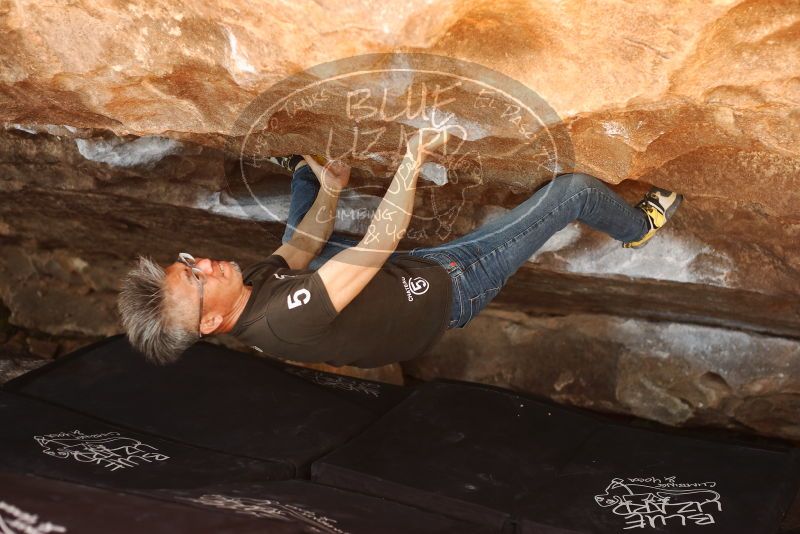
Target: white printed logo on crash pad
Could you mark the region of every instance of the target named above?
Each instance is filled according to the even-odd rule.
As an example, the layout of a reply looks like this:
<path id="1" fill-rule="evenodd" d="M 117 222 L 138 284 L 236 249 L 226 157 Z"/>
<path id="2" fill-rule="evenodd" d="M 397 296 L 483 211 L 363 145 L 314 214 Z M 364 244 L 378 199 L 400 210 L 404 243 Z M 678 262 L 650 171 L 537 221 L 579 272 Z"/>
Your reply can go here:
<path id="1" fill-rule="evenodd" d="M 701 526 L 716 524 L 712 513 L 723 511 L 719 493 L 710 489 L 716 487 L 716 482 L 677 482 L 675 475 L 662 478 L 657 477 L 639 478 L 613 478 L 603 494 L 595 495 L 595 500 L 598 505 L 625 519 L 625 529 L 647 528 L 654 529 L 675 525 L 680 526 L 692 525 Z"/>
<path id="2" fill-rule="evenodd" d="M 328 534 L 347 534 L 347 532 L 335 526 L 336 520 L 321 515 L 301 505 L 279 502 L 274 500 L 227 496 L 216 494 L 209 494 L 194 498 L 184 498 L 187 501 L 212 507 L 235 511 L 239 513 L 257 517 L 275 519 L 304 524 L 310 526 L 310 531 Z"/>
<path id="3" fill-rule="evenodd" d="M 380 384 L 367 382 L 356 380 L 340 375 L 330 375 L 318 372 L 305 368 L 299 368 L 297 369 L 287 369 L 287 372 L 308 379 L 317 384 L 323 386 L 341 390 L 361 393 L 368 396 L 380 397 Z"/>
<path id="4" fill-rule="evenodd" d="M 63 526 L 40 520 L 38 515 L 28 513 L 15 506 L 0 500 L 0 533 L 7 534 L 28 534 L 64 533 L 68 530 Z"/>
<path id="5" fill-rule="evenodd" d="M 144 462 L 148 463 L 164 461 L 170 458 L 161 453 L 154 447 L 146 444 L 136 439 L 123 436 L 116 432 L 96 434 L 85 434 L 78 430 L 74 430 L 70 432 L 65 432 L 33 437 L 43 448 L 43 453 L 61 459 L 72 459 L 79 462 L 95 464 L 113 471 L 125 468 L 135 467 Z"/>
<path id="6" fill-rule="evenodd" d="M 408 302 L 412 302 L 414 299 L 413 295 L 421 295 L 427 292 L 430 286 L 429 282 L 425 278 L 419 277 L 415 277 L 407 280 L 406 277 L 401 277 L 401 281 L 405 290 Z"/>

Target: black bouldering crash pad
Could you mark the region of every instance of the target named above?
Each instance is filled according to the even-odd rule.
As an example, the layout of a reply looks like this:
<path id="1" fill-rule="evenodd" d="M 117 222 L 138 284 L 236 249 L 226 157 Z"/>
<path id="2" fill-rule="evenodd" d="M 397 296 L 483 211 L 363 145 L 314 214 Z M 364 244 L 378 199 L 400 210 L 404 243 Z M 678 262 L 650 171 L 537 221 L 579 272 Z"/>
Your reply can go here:
<path id="1" fill-rule="evenodd" d="M 505 518 L 521 533 L 606 533 L 641 528 L 657 532 L 703 532 L 725 534 L 775 533 L 797 486 L 797 455 L 788 448 L 760 449 L 740 444 L 686 438 L 660 432 L 637 429 L 602 418 L 493 388 L 466 384 L 443 382 L 425 384 L 361 435 L 311 466 L 314 481 L 415 505 L 447 516 L 462 517 L 481 524 L 497 526 Z"/>
<path id="2" fill-rule="evenodd" d="M 609 418 L 493 387 L 453 382 L 432 382 L 413 388 L 402 388 L 301 369 L 205 344 L 196 345 L 178 364 L 162 367 L 149 365 L 118 336 L 11 381 L 0 395 L 0 472 L 39 476 L 221 514 L 247 515 L 249 520 L 301 521 L 298 532 L 482 532 L 532 534 L 581 534 L 632 531 L 669 533 L 774 534 L 798 486 L 798 450 L 778 444 L 758 446 L 738 440 L 701 439 L 672 431 L 639 428 Z M 311 474 L 312 481 L 287 480 Z"/>
<path id="3" fill-rule="evenodd" d="M 0 473 L 0 532 L 7 534 L 49 533 L 54 534 L 143 534 L 205 533 L 212 534 L 230 533 L 245 534 L 296 534 L 308 532 L 296 523 L 279 520 L 260 520 L 251 516 L 231 514 L 202 510 L 183 505 L 170 503 L 27 475 Z"/>
<path id="4" fill-rule="evenodd" d="M 123 519 L 124 500 L 109 492 L 88 491 L 85 486 L 134 494 L 128 513 L 142 530 L 159 517 L 174 528 L 202 525 L 204 520 L 224 531 L 259 532 L 250 522 L 209 519 L 154 502 L 149 515 L 140 496 L 222 512 L 292 523 L 294 527 L 274 530 L 270 522 L 262 523 L 260 532 L 395 533 L 415 532 L 437 534 L 488 534 L 493 531 L 389 501 L 297 480 L 275 481 L 270 478 L 292 476 L 291 466 L 241 457 L 190 446 L 123 428 L 35 399 L 0 391 L 0 426 L 3 430 L 0 442 L 0 473 L 19 485 L 1 486 L 0 499 L 30 513 L 39 513 L 50 521 L 67 523 L 83 531 L 110 532 L 98 529 L 104 519 L 108 525 Z M 75 498 L 66 500 L 77 506 L 97 497 L 95 506 L 108 504 L 110 514 L 93 514 L 94 507 L 82 511 L 59 505 L 47 510 L 31 505 L 35 487 L 43 488 L 42 499 L 64 503 L 64 485 L 53 482 L 48 486 L 46 479 L 68 481 Z M 138 532 L 120 528 L 119 532 Z"/>
<path id="5" fill-rule="evenodd" d="M 35 532 L 98 534 L 149 534 L 187 532 L 200 533 L 341 534 L 406 534 L 410 532 L 421 534 L 493 534 L 489 530 L 384 500 L 317 485 L 304 481 L 273 482 L 251 485 L 225 485 L 209 490 L 166 490 L 152 496 L 124 493 L 35 476 L 0 472 L 0 533 L 15 533 Z"/>
<path id="6" fill-rule="evenodd" d="M 477 523 L 499 528 L 509 519 L 513 502 L 546 484 L 600 424 L 590 419 L 556 409 L 510 392 L 450 383 L 429 383 L 421 386 L 403 402 L 361 435 L 312 465 L 312 477 L 318 482 L 371 494 L 421 507 L 454 517 L 461 517 Z"/>
<path id="7" fill-rule="evenodd" d="M 274 361 L 269 362 L 278 365 L 286 372 L 323 387 L 344 398 L 380 415 L 392 408 L 411 393 L 412 389 L 400 386 L 336 374 Z"/>
<path id="8" fill-rule="evenodd" d="M 179 443 L 118 426 L 38 400 L 7 392 L 0 392 L 0 469 L 7 472 L 28 473 L 94 486 L 126 490 L 154 491 L 168 489 L 191 489 L 204 488 L 226 483 L 283 479 L 292 477 L 295 471 L 290 464 L 266 461 L 230 455 Z"/>
<path id="9" fill-rule="evenodd" d="M 486 528 L 403 505 L 392 501 L 346 491 L 301 480 L 292 480 L 254 484 L 221 486 L 202 493 L 196 490 L 172 490 L 168 492 L 167 498 L 204 507 L 254 515 L 260 517 L 285 516 L 305 520 L 313 532 L 365 534 L 481 534 L 500 533 L 496 530 Z"/>
<path id="10" fill-rule="evenodd" d="M 529 495 L 515 504 L 515 514 L 520 520 L 520 534 L 539 534 L 547 526 L 546 532 L 582 533 L 636 531 L 730 534 L 777 533 L 782 518 L 797 490 L 798 468 L 797 455 L 787 448 L 756 448 L 743 444 L 695 439 L 664 432 L 639 430 L 623 426 L 611 425 L 595 432 L 549 485 L 547 491 Z"/>
<path id="11" fill-rule="evenodd" d="M 5 389 L 44 399 L 105 420 L 180 441 L 228 453 L 292 464 L 298 475 L 306 473 L 311 462 L 354 436 L 405 396 L 401 387 L 350 379 L 336 388 L 330 378 L 324 386 L 325 379 L 304 371 L 286 372 L 282 365 L 207 343 L 199 343 L 190 348 L 175 365 L 157 366 L 146 362 L 120 335 L 68 356 L 7 383 Z"/>

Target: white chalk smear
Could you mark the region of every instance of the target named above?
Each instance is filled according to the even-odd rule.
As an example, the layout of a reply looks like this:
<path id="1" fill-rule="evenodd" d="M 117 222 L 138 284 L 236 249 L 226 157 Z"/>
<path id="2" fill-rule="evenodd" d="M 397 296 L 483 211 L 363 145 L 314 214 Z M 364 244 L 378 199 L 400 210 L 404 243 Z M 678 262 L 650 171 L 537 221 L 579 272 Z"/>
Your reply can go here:
<path id="1" fill-rule="evenodd" d="M 182 143 L 172 139 L 155 136 L 147 136 L 128 141 L 117 138 L 109 139 L 76 139 L 76 145 L 81 155 L 86 159 L 119 167 L 129 167 L 152 164 L 171 154 L 179 153 L 183 147 Z"/>
<path id="2" fill-rule="evenodd" d="M 578 240 L 581 235 L 581 231 L 577 223 L 570 223 L 565 228 L 551 236 L 545 244 L 536 251 L 528 260 L 534 262 L 543 254 L 549 252 L 555 252 L 566 248 L 572 245 Z"/>
<path id="3" fill-rule="evenodd" d="M 31 134 L 36 134 L 39 132 L 38 131 L 34 129 L 24 125 L 14 123 L 7 126 L 6 129 L 12 129 L 25 132 Z"/>
<path id="4" fill-rule="evenodd" d="M 420 169 L 420 177 L 431 182 L 438 186 L 442 186 L 448 183 L 447 169 L 443 165 L 432 162 L 425 162 Z"/>
<path id="5" fill-rule="evenodd" d="M 445 112 L 429 107 L 422 113 L 417 115 L 410 119 L 403 117 L 397 119 L 398 122 L 417 129 L 426 128 L 433 128 L 434 124 L 439 125 L 443 122 L 447 125 L 449 134 L 467 141 L 475 141 L 483 138 L 491 134 L 486 128 L 476 122 L 465 119 L 449 111 Z M 427 121 L 424 117 L 428 117 Z"/>
<path id="6" fill-rule="evenodd" d="M 590 247 L 572 248 L 583 232 L 579 223 L 572 223 L 556 234 L 528 260 L 536 263 L 545 252 L 558 252 L 559 258 L 565 262 L 565 269 L 570 272 L 584 274 L 607 274 L 681 282 L 708 284 L 727 287 L 730 275 L 735 266 L 730 258 L 691 236 L 679 236 L 666 228 L 660 231 L 647 246 L 639 249 L 625 249 L 616 240 L 606 239 Z"/>
<path id="7" fill-rule="evenodd" d="M 234 218 L 247 220 L 284 223 L 288 220 L 290 203 L 290 195 L 282 194 L 259 198 L 258 202 L 250 197 L 236 199 L 228 198 L 223 198 L 218 191 L 198 198 L 194 207 L 218 214 Z M 345 190 L 340 197 L 334 227 L 334 231 L 358 234 L 364 234 L 381 199 L 377 196 L 360 194 L 351 190 Z"/>
<path id="8" fill-rule="evenodd" d="M 625 126 L 619 122 L 613 121 L 604 121 L 601 123 L 605 133 L 610 136 L 615 136 L 622 137 L 628 139 L 628 132 Z"/>
<path id="9" fill-rule="evenodd" d="M 237 39 L 233 31 L 228 28 L 224 28 L 228 36 L 230 49 L 231 50 L 230 55 L 233 60 L 236 67 L 240 72 L 255 73 L 256 71 L 255 67 L 249 63 L 246 55 L 239 51 Z"/>

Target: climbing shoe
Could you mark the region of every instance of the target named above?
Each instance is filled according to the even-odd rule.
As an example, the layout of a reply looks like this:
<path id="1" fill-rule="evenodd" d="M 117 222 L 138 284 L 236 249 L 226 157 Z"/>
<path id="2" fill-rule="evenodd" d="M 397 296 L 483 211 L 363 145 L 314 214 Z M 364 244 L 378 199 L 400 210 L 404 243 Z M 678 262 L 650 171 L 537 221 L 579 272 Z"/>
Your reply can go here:
<path id="1" fill-rule="evenodd" d="M 288 170 L 293 173 L 295 169 L 299 162 L 303 161 L 303 157 L 299 155 L 290 155 L 292 156 L 274 157 L 267 158 L 272 162 Z"/>
<path id="2" fill-rule="evenodd" d="M 623 244 L 623 248 L 639 248 L 645 245 L 659 229 L 665 225 L 683 201 L 683 195 L 663 189 L 652 187 L 641 201 L 635 206 L 646 213 L 649 226 L 649 231 L 640 240 Z"/>

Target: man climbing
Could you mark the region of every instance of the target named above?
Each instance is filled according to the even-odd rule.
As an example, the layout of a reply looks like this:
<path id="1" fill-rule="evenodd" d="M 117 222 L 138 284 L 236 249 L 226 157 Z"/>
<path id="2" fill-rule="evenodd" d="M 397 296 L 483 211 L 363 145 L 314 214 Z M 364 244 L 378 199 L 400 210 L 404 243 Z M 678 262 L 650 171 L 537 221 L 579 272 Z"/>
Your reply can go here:
<path id="1" fill-rule="evenodd" d="M 636 206 L 631 206 L 599 180 L 584 174 L 561 174 L 514 209 L 466 235 L 438 246 L 417 248 L 405 255 L 394 252 L 409 225 L 420 168 L 428 156 L 448 140 L 446 132 L 423 129 L 410 139 L 404 157 L 363 238 L 359 242 L 331 234 L 340 191 L 348 184 L 350 168 L 335 163 L 323 166 L 310 156 L 292 158 L 287 165 L 293 171 L 291 208 L 283 243 L 272 255 L 242 272 L 235 262 L 196 258 L 182 252 L 177 261 L 164 269 L 143 256 L 124 280 L 118 303 L 123 325 L 133 346 L 153 362 L 171 362 L 200 337 L 228 333 L 264 353 L 290 360 L 371 367 L 413 358 L 427 351 L 448 328 L 463 328 L 496 296 L 508 279 L 555 233 L 576 219 L 635 249 L 644 245 L 668 221 L 682 201 L 681 195 L 653 187 Z"/>

